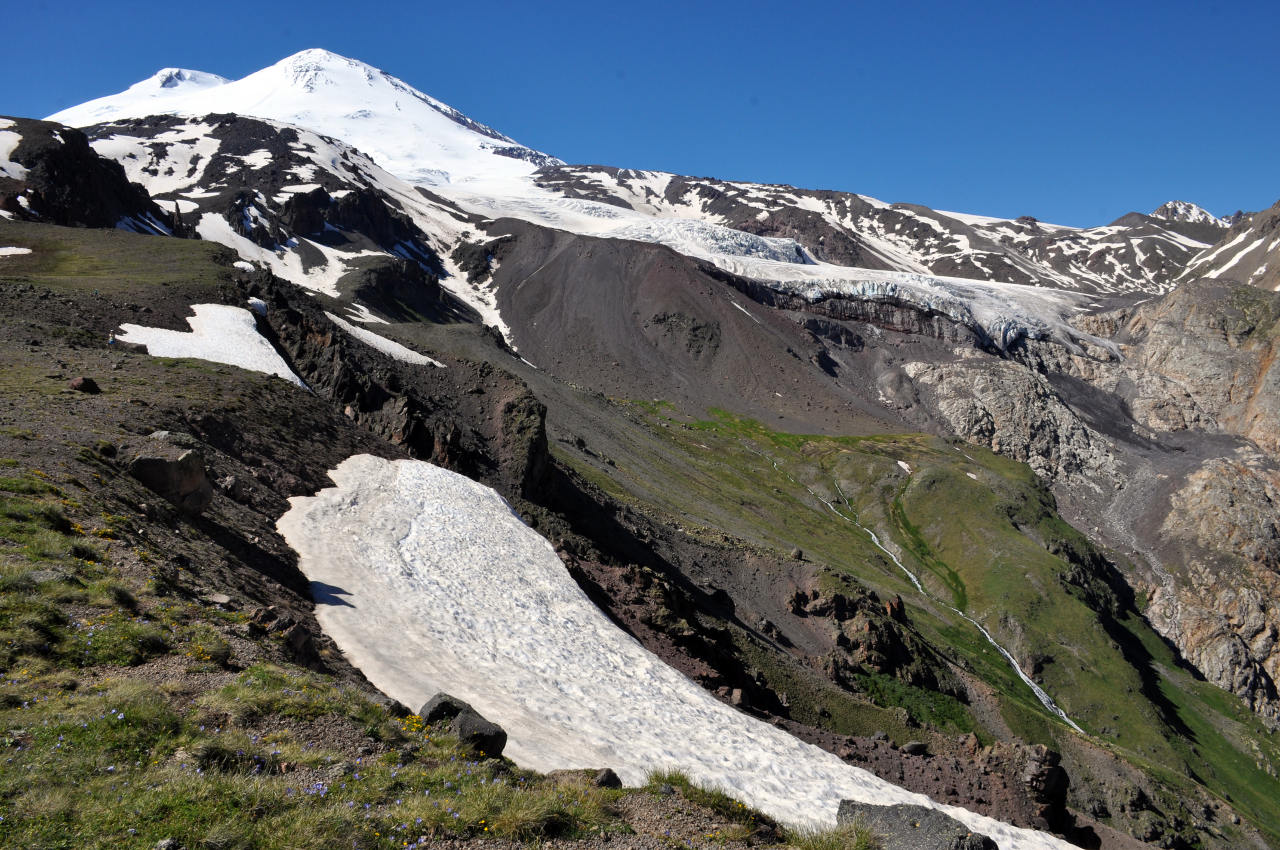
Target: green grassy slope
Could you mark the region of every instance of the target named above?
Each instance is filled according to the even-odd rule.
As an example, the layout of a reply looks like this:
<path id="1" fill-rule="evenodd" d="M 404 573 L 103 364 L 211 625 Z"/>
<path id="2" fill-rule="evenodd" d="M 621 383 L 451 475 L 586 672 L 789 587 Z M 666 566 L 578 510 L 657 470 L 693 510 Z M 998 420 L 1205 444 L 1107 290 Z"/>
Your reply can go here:
<path id="1" fill-rule="evenodd" d="M 1173 798 L 1199 779 L 1215 794 L 1232 801 L 1274 837 L 1280 819 L 1279 742 L 1236 699 L 1179 669 L 1170 650 L 1111 582 L 1103 562 L 1087 541 L 1056 514 L 1053 501 L 1028 468 L 980 448 L 921 435 L 833 438 L 779 433 L 719 410 L 703 421 L 660 403 L 620 403 L 620 407 L 663 437 L 665 446 L 634 463 L 609 466 L 566 452 L 565 459 L 624 499 L 638 494 L 707 536 L 727 533 L 781 553 L 799 547 L 821 576 L 848 575 L 883 596 L 901 594 L 913 624 L 953 663 L 993 686 L 1000 695 L 1002 722 L 1023 739 L 1061 747 L 1073 733 L 1046 711 L 979 631 L 952 610 L 958 608 L 984 625 L 1094 741 L 1158 778 Z M 923 595 L 859 525 L 876 534 L 922 582 Z M 841 732 L 858 725 L 847 711 L 824 721 Z M 836 702 L 819 685 L 801 689 L 829 709 Z"/>

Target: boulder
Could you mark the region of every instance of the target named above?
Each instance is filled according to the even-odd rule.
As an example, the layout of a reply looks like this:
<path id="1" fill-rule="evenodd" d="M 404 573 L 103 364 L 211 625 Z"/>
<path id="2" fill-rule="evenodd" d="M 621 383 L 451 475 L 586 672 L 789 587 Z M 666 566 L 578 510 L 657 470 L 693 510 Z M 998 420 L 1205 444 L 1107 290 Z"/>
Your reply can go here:
<path id="1" fill-rule="evenodd" d="M 90 377 L 81 376 L 72 379 L 68 385 L 69 389 L 88 394 L 99 394 L 101 391 L 97 383 Z"/>
<path id="2" fill-rule="evenodd" d="M 590 787 L 615 789 L 622 787 L 622 781 L 611 768 L 596 769 L 584 768 L 582 769 L 562 769 L 552 771 L 545 775 L 547 779 L 559 786 L 579 788 L 586 788 Z"/>
<path id="3" fill-rule="evenodd" d="M 449 732 L 456 736 L 463 747 L 471 751 L 489 758 L 499 758 L 507 740 L 507 733 L 499 726 L 489 721 L 472 709 L 467 709 L 454 717 L 449 726 Z"/>
<path id="4" fill-rule="evenodd" d="M 456 736 L 463 747 L 483 756 L 491 758 L 499 758 L 507 740 L 507 733 L 499 726 L 487 720 L 466 702 L 442 692 L 435 695 L 422 706 L 418 713 L 426 725 L 434 725 L 448 720 L 447 732 Z"/>
<path id="5" fill-rule="evenodd" d="M 623 783 L 618 775 L 610 768 L 603 768 L 595 774 L 592 783 L 595 787 L 615 789 L 621 788 Z"/>
<path id="6" fill-rule="evenodd" d="M 987 836 L 973 832 L 960 822 L 937 810 L 919 806 L 902 804 L 885 806 L 842 800 L 837 811 L 837 823 L 841 825 L 859 824 L 868 828 L 876 835 L 877 845 L 882 850 L 998 850 L 996 843 Z"/>
<path id="7" fill-rule="evenodd" d="M 475 711 L 469 704 L 440 691 L 432 697 L 420 708 L 418 714 L 426 725 L 433 725 L 445 720 L 451 720 L 464 711 Z"/>
<path id="8" fill-rule="evenodd" d="M 197 515 L 207 509 L 213 499 L 214 489 L 208 477 L 203 456 L 197 451 L 184 448 L 169 438 L 168 432 L 159 432 L 148 439 L 148 444 L 129 464 L 128 473 L 145 486 L 188 514 Z"/>

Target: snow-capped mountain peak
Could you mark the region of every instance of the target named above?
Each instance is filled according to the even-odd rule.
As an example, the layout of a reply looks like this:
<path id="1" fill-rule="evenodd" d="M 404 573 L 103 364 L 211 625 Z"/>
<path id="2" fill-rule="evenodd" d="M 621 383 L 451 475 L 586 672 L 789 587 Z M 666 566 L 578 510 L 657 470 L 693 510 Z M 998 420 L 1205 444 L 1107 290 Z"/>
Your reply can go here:
<path id="1" fill-rule="evenodd" d="M 49 116 L 49 120 L 79 126 L 159 114 L 205 115 L 212 113 L 236 113 L 301 126 L 344 141 L 371 156 L 381 166 L 410 183 L 434 185 L 527 175 L 540 166 L 560 161 L 526 147 L 370 65 L 321 49 L 308 49 L 233 82 L 204 72 L 167 69 L 119 94 L 98 99 Z"/>
<path id="2" fill-rule="evenodd" d="M 1226 222 L 1194 203 L 1178 200 L 1172 200 L 1162 205 L 1151 213 L 1152 217 L 1170 221 L 1221 226 L 1226 226 Z"/>
<path id="3" fill-rule="evenodd" d="M 59 112 L 48 119 L 75 126 L 84 126 L 124 116 L 140 117 L 177 111 L 177 105 L 192 96 L 228 83 L 227 79 L 216 74 L 181 68 L 164 68 L 120 93 L 97 99 Z"/>

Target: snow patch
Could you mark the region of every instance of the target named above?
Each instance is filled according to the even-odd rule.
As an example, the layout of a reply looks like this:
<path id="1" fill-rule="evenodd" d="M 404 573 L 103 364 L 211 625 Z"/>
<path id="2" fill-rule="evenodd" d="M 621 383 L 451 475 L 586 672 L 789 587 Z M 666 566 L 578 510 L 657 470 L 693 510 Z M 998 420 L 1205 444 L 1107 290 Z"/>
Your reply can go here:
<path id="1" fill-rule="evenodd" d="M 326 316 L 347 333 L 365 344 L 397 360 L 414 365 L 423 365 L 444 368 L 444 364 L 410 349 L 403 345 L 366 329 L 353 325 L 333 313 L 325 312 Z"/>
<path id="2" fill-rule="evenodd" d="M 245 166 L 255 169 L 260 169 L 270 164 L 273 160 L 271 153 L 266 149 L 259 149 L 243 156 L 242 161 Z"/>
<path id="3" fill-rule="evenodd" d="M 120 134 L 92 141 L 91 146 L 95 152 L 122 165 L 130 181 L 144 184 L 152 196 L 162 196 L 181 192 L 199 184 L 207 167 L 220 148 L 221 141 L 207 134 L 207 128 L 195 122 L 176 126 L 151 138 L 143 138 Z M 156 145 L 163 145 L 163 154 L 158 153 Z M 192 193 L 186 197 L 209 196 Z"/>
<path id="4" fill-rule="evenodd" d="M 571 578 L 548 541 L 526 526 L 494 490 L 422 461 L 390 461 L 359 454 L 329 473 L 336 486 L 313 497 L 295 497 L 277 527 L 296 552 L 318 600 L 317 619 L 375 686 L 404 704 L 417 706 L 442 689 L 463 699 L 509 732 L 507 752 L 518 764 L 543 771 L 611 765 L 628 784 L 640 784 L 650 769 L 681 768 L 696 782 L 715 785 L 781 821 L 800 826 L 833 826 L 841 798 L 880 804 L 907 803 L 937 808 L 996 841 L 1003 850 L 1067 850 L 1072 846 L 1050 835 L 1016 827 L 906 791 L 726 705 L 657 658 L 607 620 Z"/>
<path id="5" fill-rule="evenodd" d="M 32 249 L 24 247 L 0 247 L 0 256 L 9 256 L 26 255 L 32 253 Z"/>
<path id="6" fill-rule="evenodd" d="M 351 320 L 367 324 L 390 324 L 389 321 L 376 315 L 365 305 L 357 302 L 350 305 L 347 310 Z"/>
<path id="7" fill-rule="evenodd" d="M 10 157 L 20 142 L 22 137 L 19 133 L 5 129 L 0 128 L 0 176 L 15 180 L 24 180 L 28 170 L 23 166 L 15 162 L 11 161 Z M 7 122 L 4 127 L 12 126 L 12 122 Z"/>
<path id="8" fill-rule="evenodd" d="M 224 218 L 214 213 L 204 213 L 195 229 L 201 238 L 228 246 L 244 259 L 265 265 L 276 275 L 302 287 L 334 297 L 339 295 L 337 283 L 349 270 L 347 262 L 366 256 L 379 256 L 381 252 L 365 251 L 348 254 L 304 239 L 306 245 L 322 258 L 323 262 L 304 268 L 302 257 L 295 251 L 281 249 L 277 251 L 262 247 L 235 232 Z"/>
<path id="9" fill-rule="evenodd" d="M 1152 212 L 1151 217 L 1172 221 L 1205 224 L 1210 224 L 1225 227 L 1227 223 L 1222 219 L 1213 215 L 1203 208 L 1193 203 L 1177 200 L 1166 203 Z"/>
<path id="10" fill-rule="evenodd" d="M 199 304 L 191 306 L 195 315 L 187 319 L 192 331 L 188 333 L 123 323 L 115 337 L 118 341 L 143 345 L 151 356 L 195 358 L 278 376 L 300 387 L 307 387 L 257 329 L 253 315 L 245 308 L 214 304 Z"/>

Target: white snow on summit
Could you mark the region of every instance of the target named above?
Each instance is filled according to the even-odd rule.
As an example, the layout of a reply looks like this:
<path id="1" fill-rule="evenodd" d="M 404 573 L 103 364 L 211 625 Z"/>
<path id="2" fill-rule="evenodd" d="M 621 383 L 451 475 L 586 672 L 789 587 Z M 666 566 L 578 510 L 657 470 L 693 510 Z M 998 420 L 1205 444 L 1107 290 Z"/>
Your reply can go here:
<path id="1" fill-rule="evenodd" d="M 295 497 L 277 528 L 299 555 L 301 568 L 313 584 L 319 622 L 351 661 L 383 692 L 414 707 L 442 689 L 467 701 L 508 732 L 507 754 L 520 765 L 540 770 L 610 766 L 629 784 L 642 784 L 648 769 L 679 768 L 697 782 L 717 786 L 773 817 L 797 826 L 833 826 L 841 798 L 881 804 L 910 803 L 939 809 L 993 839 L 1004 850 L 1067 850 L 1069 844 L 1044 833 L 1014 827 L 907 791 L 724 704 L 642 647 L 598 610 L 569 575 L 548 541 L 524 524 L 494 490 L 422 461 L 390 461 L 358 454 L 329 473 L 336 486 L 313 497 Z"/>
<path id="2" fill-rule="evenodd" d="M 1226 228 L 1227 222 L 1193 203 L 1179 200 L 1174 200 L 1165 203 L 1151 213 L 1152 217 L 1171 221 L 1201 224 L 1211 224 Z"/>
<path id="3" fill-rule="evenodd" d="M 354 146 L 402 182 L 395 193 L 403 207 L 435 241 L 447 275 L 442 283 L 510 337 L 491 288 L 466 286 L 449 258 L 463 226 L 425 213 L 428 205 L 408 198 L 412 185 L 425 185 L 461 208 L 489 219 L 512 217 L 580 234 L 655 243 L 808 298 L 878 294 L 909 301 L 969 322 L 1002 345 L 1024 336 L 1076 339 L 1065 320 L 1080 307 L 1066 294 L 1023 295 L 1024 287 L 932 276 L 913 242 L 872 222 L 857 221 L 818 198 L 784 188 L 725 183 L 732 195 L 764 212 L 779 201 L 824 215 L 833 226 L 856 231 L 870 251 L 898 271 L 887 274 L 817 262 L 796 240 L 760 236 L 731 228 L 711 210 L 670 203 L 665 193 L 675 175 L 658 172 L 626 172 L 626 178 L 577 169 L 631 207 L 573 198 L 534 183 L 534 172 L 540 164 L 559 162 L 530 150 L 370 65 L 321 50 L 306 50 L 238 81 L 204 85 L 183 77 L 160 102 L 155 82 L 51 116 L 53 120 L 81 124 L 154 112 L 158 103 L 168 112 L 195 114 L 233 112 L 296 125 Z M 105 138 L 94 148 L 129 164 L 131 178 L 172 191 L 199 167 L 199 139 L 176 140 L 191 169 L 173 168 L 165 178 L 147 177 L 143 150 L 130 161 L 123 142 Z M 330 292 L 345 266 L 334 256 L 325 267 L 303 270 L 291 255 L 273 257 L 237 243 L 242 258 L 265 262 L 279 274 L 314 289 Z M 970 250 L 967 236 L 947 238 L 946 215 L 903 210 L 897 212 L 937 231 L 952 253 Z M 1000 239 L 1029 239 L 1013 222 L 982 220 Z M 200 220 L 200 234 L 228 244 L 234 241 L 210 215 Z M 1072 277 L 1045 266 L 1030 269 L 1058 285 L 1072 287 Z M 1067 230 L 1038 224 L 1028 232 Z M 872 209 L 884 207 L 882 202 L 859 196 Z M 299 191 L 310 181 L 301 173 Z"/>
<path id="4" fill-rule="evenodd" d="M 297 125 L 344 141 L 372 157 L 382 167 L 411 183 L 429 185 L 531 174 L 541 163 L 559 161 L 527 148 L 370 65 L 316 48 L 300 52 L 237 81 L 192 71 L 163 71 L 119 94 L 94 100 L 52 115 L 47 119 L 77 126 L 164 113 L 200 116 L 211 113 L 235 113 Z M 172 87 L 163 83 L 175 74 L 182 75 Z"/>

